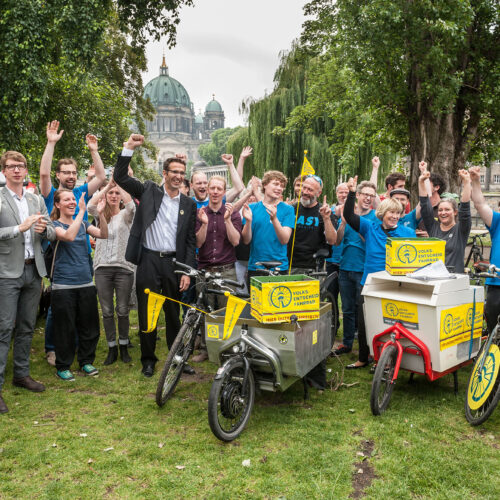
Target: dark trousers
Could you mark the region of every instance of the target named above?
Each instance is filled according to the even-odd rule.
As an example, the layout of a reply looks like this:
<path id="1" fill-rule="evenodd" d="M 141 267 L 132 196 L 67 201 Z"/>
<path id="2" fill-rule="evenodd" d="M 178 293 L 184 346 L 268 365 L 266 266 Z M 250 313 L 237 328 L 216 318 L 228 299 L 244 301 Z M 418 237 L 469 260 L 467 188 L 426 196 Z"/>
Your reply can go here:
<path id="1" fill-rule="evenodd" d="M 144 292 L 145 288 L 176 300 L 180 300 L 179 281 L 178 275 L 174 273 L 174 266 L 171 257 L 161 257 L 153 252 L 143 251 L 141 261 L 136 270 L 136 290 L 137 290 L 141 353 L 141 360 L 142 364 L 156 363 L 158 359 L 155 354 L 157 335 L 157 329 L 150 333 L 144 333 L 148 328 L 147 313 L 148 296 Z M 166 339 L 169 350 L 172 345 L 180 328 L 179 312 L 180 312 L 179 304 L 169 300 L 165 300 L 163 308 L 165 314 L 166 332 Z"/>
<path id="2" fill-rule="evenodd" d="M 351 348 L 354 341 L 356 327 L 356 317 L 358 313 L 358 306 L 357 306 L 362 288 L 360 284 L 363 273 L 360 272 L 340 270 L 338 280 L 342 304 L 343 328 L 343 345 Z"/>
<path id="3" fill-rule="evenodd" d="M 366 332 L 365 320 L 363 307 L 364 301 L 364 296 L 359 293 L 358 308 L 358 332 L 359 354 L 358 359 L 360 362 L 367 363 L 369 355 L 369 348 L 367 343 Z"/>
<path id="4" fill-rule="evenodd" d="M 92 364 L 95 359 L 95 354 L 100 332 L 96 290 L 94 286 L 89 287 L 58 290 L 51 290 L 51 302 L 54 330 L 54 340 L 56 356 L 56 368 L 61 371 L 69 370 L 74 360 L 76 347 L 75 336 L 76 327 L 78 324 L 78 336 L 77 359 L 80 367 L 86 364 Z"/>
<path id="5" fill-rule="evenodd" d="M 335 303 L 337 307 L 337 311 L 339 310 L 338 306 L 339 284 L 338 276 L 334 279 L 333 279 L 329 286 L 328 291 L 333 295 Z M 339 264 L 330 262 L 327 262 L 326 270 L 328 275 L 334 272 L 339 273 Z M 341 327 L 340 326 L 340 321 L 339 319 L 340 315 L 338 315 L 337 320 L 337 328 Z"/>
<path id="6" fill-rule="evenodd" d="M 497 319 L 500 314 L 500 286 L 494 285 L 488 285 L 487 290 L 485 308 L 485 312 L 486 320 L 489 332 L 491 332 L 497 323 Z"/>

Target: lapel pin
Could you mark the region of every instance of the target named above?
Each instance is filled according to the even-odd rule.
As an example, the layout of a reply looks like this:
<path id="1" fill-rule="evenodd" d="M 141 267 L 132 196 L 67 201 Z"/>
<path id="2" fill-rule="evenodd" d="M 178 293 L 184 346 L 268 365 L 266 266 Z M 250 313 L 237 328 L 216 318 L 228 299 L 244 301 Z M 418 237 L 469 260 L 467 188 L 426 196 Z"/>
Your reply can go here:
<path id="1" fill-rule="evenodd" d="M 180 215 L 183 215 L 184 214 L 184 210 L 180 210 Z"/>

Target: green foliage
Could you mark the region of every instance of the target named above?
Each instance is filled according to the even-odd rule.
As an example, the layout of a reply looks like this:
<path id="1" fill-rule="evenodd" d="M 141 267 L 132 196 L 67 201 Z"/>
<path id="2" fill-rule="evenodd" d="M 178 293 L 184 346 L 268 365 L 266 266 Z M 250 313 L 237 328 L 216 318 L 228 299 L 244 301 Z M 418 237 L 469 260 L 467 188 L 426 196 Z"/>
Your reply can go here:
<path id="1" fill-rule="evenodd" d="M 0 56 L 0 115 L 0 150 L 12 149 L 21 151 L 29 159 L 31 177 L 38 178 L 38 166 L 45 143 L 45 126 L 48 121 L 58 118 L 65 133 L 56 150 L 56 157 L 72 156 L 85 168 L 89 160 L 84 143 L 85 134 L 91 132 L 100 137 L 100 151 L 106 165 L 113 164 L 120 147 L 132 129 L 145 132 L 144 119 L 149 119 L 154 109 L 142 97 L 141 71 L 146 67 L 144 44 L 146 34 L 167 34 L 169 44 L 175 43 L 175 28 L 179 21 L 178 9 L 182 5 L 192 5 L 191 0 L 133 1 L 89 0 L 83 3 L 72 0 L 3 0 L 0 18 L 0 44 L 3 50 Z M 150 143 L 145 146 L 149 154 L 154 155 L 154 148 Z M 137 168 L 144 163 L 141 157 L 133 160 Z"/>
<path id="2" fill-rule="evenodd" d="M 222 162 L 221 155 L 227 153 L 227 144 L 229 137 L 240 129 L 242 127 L 237 127 L 235 128 L 226 128 L 215 130 L 212 134 L 210 143 L 199 145 L 198 151 L 203 160 L 209 165 L 220 165 Z"/>

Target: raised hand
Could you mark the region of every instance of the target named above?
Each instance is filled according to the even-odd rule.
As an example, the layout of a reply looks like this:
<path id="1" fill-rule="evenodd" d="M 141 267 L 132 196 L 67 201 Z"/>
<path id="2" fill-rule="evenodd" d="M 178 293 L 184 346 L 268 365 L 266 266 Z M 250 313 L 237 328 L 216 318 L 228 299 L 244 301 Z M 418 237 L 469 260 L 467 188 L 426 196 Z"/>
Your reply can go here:
<path id="1" fill-rule="evenodd" d="M 430 178 L 430 172 L 429 172 L 426 170 L 424 170 L 419 177 L 419 182 L 422 182 L 422 184 L 425 180 Z"/>
<path id="2" fill-rule="evenodd" d="M 92 134 L 87 134 L 86 137 L 87 146 L 91 152 L 97 152 L 98 150 L 98 141 L 96 136 Z"/>
<path id="3" fill-rule="evenodd" d="M 208 217 L 205 211 L 205 207 L 203 207 L 198 210 L 197 216 L 200 222 L 205 225 L 208 224 Z"/>
<path id="4" fill-rule="evenodd" d="M 327 197 L 328 196 L 324 195 L 323 203 L 319 210 L 320 215 L 325 219 L 330 217 L 332 210 L 331 212 L 331 208 L 328 204 L 327 201 Z"/>
<path id="5" fill-rule="evenodd" d="M 233 205 L 230 203 L 226 203 L 225 206 L 224 220 L 226 221 L 230 219 L 233 212 Z"/>
<path id="6" fill-rule="evenodd" d="M 138 147 L 142 145 L 144 142 L 144 136 L 139 134 L 131 134 L 128 140 L 124 143 L 124 147 L 127 149 L 133 150 Z"/>
<path id="7" fill-rule="evenodd" d="M 380 165 L 380 160 L 378 156 L 374 156 L 372 159 L 372 167 L 376 169 L 378 169 Z"/>
<path id="8" fill-rule="evenodd" d="M 47 137 L 47 141 L 50 143 L 54 143 L 54 144 L 58 142 L 62 136 L 64 132 L 64 130 L 62 130 L 58 131 L 59 125 L 60 125 L 59 121 L 55 120 L 47 123 L 46 133 Z"/>
<path id="9" fill-rule="evenodd" d="M 106 206 L 106 200 L 104 196 L 98 203 L 96 208 L 99 215 L 101 215 L 103 212 Z M 80 199 L 81 199 L 84 197 L 82 196 Z"/>
<path id="10" fill-rule="evenodd" d="M 356 192 L 358 176 L 356 175 L 353 179 L 352 177 L 348 179 L 347 185 L 348 187 L 351 192 Z"/>
<path id="11" fill-rule="evenodd" d="M 469 173 L 471 181 L 480 181 L 480 167 L 478 166 L 474 166 L 470 168 L 469 169 Z"/>
<path id="12" fill-rule="evenodd" d="M 464 169 L 460 169 L 458 172 L 459 175 L 461 180 L 462 184 L 467 184 L 471 182 L 471 177 L 468 171 Z"/>
<path id="13" fill-rule="evenodd" d="M 421 173 L 423 173 L 427 171 L 427 166 L 428 166 L 427 162 L 423 161 L 421 161 L 420 163 L 419 161 L 418 167 Z"/>
<path id="14" fill-rule="evenodd" d="M 86 204 L 84 196 L 82 196 L 84 195 L 80 196 L 78 204 L 79 208 L 79 211 L 84 212 L 86 211 Z"/>
<path id="15" fill-rule="evenodd" d="M 183 161 L 187 164 L 187 156 L 186 154 L 178 153 L 175 155 L 175 159 L 176 158 Z"/>
<path id="16" fill-rule="evenodd" d="M 221 157 L 224 163 L 227 163 L 225 164 L 229 165 L 233 163 L 233 155 L 231 154 L 225 154 L 221 155 Z"/>
<path id="17" fill-rule="evenodd" d="M 247 158 L 253 153 L 253 148 L 249 146 L 247 146 L 243 148 L 240 154 L 240 157 Z"/>
<path id="18" fill-rule="evenodd" d="M 247 203 L 245 203 L 242 212 L 243 217 L 246 219 L 247 223 L 252 221 L 252 217 L 253 215 L 252 211 Z"/>

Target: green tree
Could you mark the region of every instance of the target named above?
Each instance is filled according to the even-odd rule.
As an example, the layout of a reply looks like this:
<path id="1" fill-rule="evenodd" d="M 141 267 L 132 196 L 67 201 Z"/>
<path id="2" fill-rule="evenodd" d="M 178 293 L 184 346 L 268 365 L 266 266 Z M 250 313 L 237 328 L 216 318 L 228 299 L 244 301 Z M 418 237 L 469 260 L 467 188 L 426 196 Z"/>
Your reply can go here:
<path id="1" fill-rule="evenodd" d="M 199 146 L 198 151 L 203 160 L 209 165 L 219 165 L 222 163 L 221 159 L 221 155 L 228 152 L 227 149 L 227 144 L 229 137 L 240 129 L 242 127 L 237 127 L 235 128 L 226 128 L 215 130 L 211 135 L 211 142 Z"/>
<path id="2" fill-rule="evenodd" d="M 418 174 L 418 162 L 423 159 L 448 180 L 451 190 L 457 189 L 458 169 L 463 168 L 469 158 L 488 160 L 492 154 L 499 151 L 500 99 L 500 42 L 499 5 L 497 0 L 438 0 L 434 1 L 386 0 L 314 0 L 305 7 L 305 13 L 314 17 L 305 24 L 301 42 L 317 60 L 315 75 L 309 82 L 309 101 L 289 122 L 289 127 L 304 126 L 325 112 L 338 124 L 336 132 L 345 131 L 343 151 L 352 150 L 361 133 L 372 141 L 376 139 L 409 153 L 411 164 L 411 179 L 414 188 Z"/>

